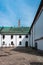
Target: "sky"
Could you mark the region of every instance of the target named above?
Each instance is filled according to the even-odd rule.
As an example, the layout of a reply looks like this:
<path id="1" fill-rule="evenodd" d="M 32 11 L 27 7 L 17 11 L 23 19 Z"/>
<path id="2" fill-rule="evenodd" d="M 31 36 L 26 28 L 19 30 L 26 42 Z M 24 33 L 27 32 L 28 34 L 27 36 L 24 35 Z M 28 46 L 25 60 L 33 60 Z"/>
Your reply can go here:
<path id="1" fill-rule="evenodd" d="M 12 26 L 17 27 L 18 25 L 18 20 L 20 19 L 21 28 L 22 26 L 25 27 L 30 27 L 33 21 L 39 6 L 41 0 L 0 0 L 0 26 Z"/>

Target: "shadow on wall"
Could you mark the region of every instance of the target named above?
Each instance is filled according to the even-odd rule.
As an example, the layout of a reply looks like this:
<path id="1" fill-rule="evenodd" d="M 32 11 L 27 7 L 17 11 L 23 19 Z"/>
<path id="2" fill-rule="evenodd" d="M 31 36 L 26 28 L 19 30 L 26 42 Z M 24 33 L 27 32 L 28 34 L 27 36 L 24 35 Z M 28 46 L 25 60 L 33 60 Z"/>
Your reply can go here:
<path id="1" fill-rule="evenodd" d="M 31 62 L 30 65 L 43 65 L 43 62 Z"/>

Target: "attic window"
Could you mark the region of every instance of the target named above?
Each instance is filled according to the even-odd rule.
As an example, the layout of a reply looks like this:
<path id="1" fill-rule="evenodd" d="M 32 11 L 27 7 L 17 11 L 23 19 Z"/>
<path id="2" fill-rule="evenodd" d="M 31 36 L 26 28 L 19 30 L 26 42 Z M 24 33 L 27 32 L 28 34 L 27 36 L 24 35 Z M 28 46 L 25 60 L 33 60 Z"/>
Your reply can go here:
<path id="1" fill-rule="evenodd" d="M 26 38 L 28 38 L 28 35 L 26 35 Z"/>
<path id="2" fill-rule="evenodd" d="M 5 37 L 5 35 L 3 35 L 3 40 Z"/>
<path id="3" fill-rule="evenodd" d="M 11 39 L 13 39 L 13 35 L 11 35 Z"/>

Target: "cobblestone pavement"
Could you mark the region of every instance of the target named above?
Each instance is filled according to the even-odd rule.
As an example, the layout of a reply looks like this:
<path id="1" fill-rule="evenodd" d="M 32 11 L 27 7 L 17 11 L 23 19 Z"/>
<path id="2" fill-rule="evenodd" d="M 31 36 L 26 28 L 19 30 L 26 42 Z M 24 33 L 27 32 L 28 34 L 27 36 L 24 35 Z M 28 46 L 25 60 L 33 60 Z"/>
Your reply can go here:
<path id="1" fill-rule="evenodd" d="M 21 47 L 23 48 L 0 48 L 0 65 L 43 65 L 43 51 L 38 51 L 31 48 L 25 48 Z"/>

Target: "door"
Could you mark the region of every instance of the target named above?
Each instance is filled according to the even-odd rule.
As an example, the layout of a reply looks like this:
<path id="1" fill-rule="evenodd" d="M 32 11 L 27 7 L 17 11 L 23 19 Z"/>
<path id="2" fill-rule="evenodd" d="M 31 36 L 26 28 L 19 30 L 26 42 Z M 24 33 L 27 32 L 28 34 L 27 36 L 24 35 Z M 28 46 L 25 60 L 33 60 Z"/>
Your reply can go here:
<path id="1" fill-rule="evenodd" d="M 28 47 L 28 41 L 26 41 L 25 46 L 26 47 Z"/>
<path id="2" fill-rule="evenodd" d="M 35 42 L 35 48 L 37 51 L 37 42 Z"/>

